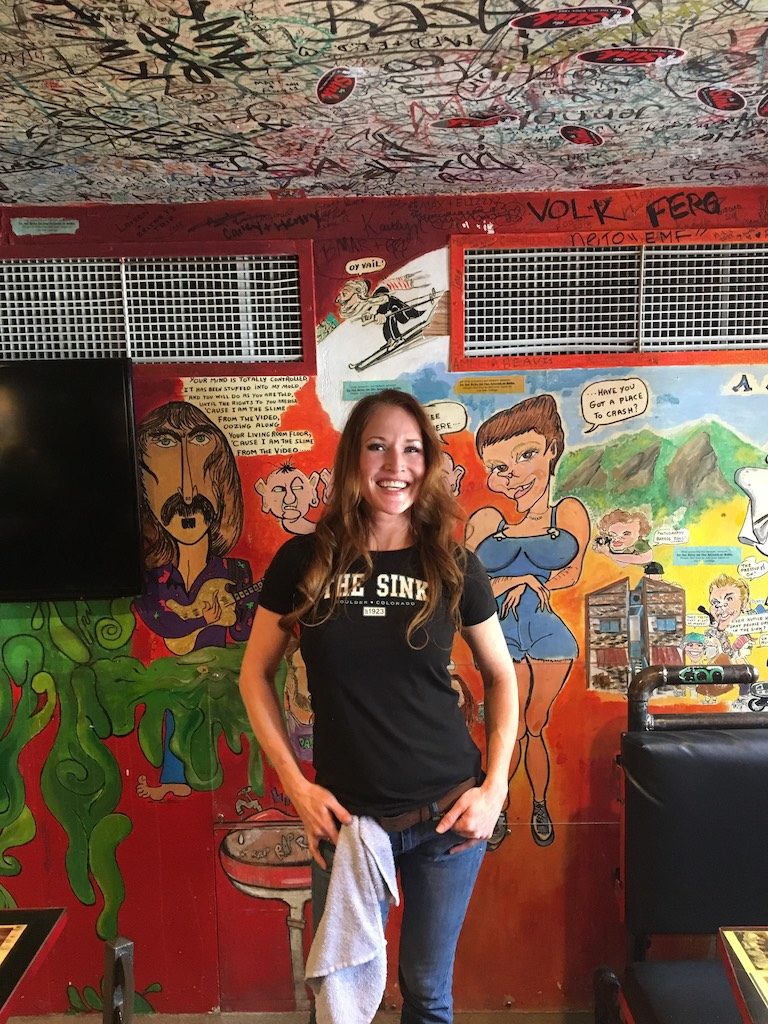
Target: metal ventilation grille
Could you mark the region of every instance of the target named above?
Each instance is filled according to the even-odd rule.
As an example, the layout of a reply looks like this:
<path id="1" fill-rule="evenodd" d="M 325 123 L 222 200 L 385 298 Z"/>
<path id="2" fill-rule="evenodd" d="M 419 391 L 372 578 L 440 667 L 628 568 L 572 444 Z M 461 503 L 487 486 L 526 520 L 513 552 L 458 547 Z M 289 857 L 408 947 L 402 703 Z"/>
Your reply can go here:
<path id="1" fill-rule="evenodd" d="M 464 358 L 599 354 L 713 349 L 725 345 L 742 348 L 768 348 L 768 245 L 735 243 L 731 244 L 588 248 L 467 248 L 463 250 Z"/>
<path id="2" fill-rule="evenodd" d="M 134 259 L 125 262 L 126 318 L 131 356 L 138 361 L 300 361 L 303 355 L 298 256 L 290 255 L 165 259 Z"/>
<path id="3" fill-rule="evenodd" d="M 714 347 L 730 342 L 745 343 L 754 348 L 768 347 L 768 246 L 745 244 L 730 245 L 662 246 L 646 249 L 644 266 L 641 337 L 643 350 L 689 347 L 701 348 Z"/>
<path id="4" fill-rule="evenodd" d="M 239 256 L 90 259 L 0 260 L 0 358 L 9 359 L 127 355 L 138 362 L 300 362 L 305 358 L 300 294 L 299 255 L 293 254 Z"/>
<path id="5" fill-rule="evenodd" d="M 631 351 L 636 347 L 639 301 L 637 285 L 642 251 L 638 248 L 552 249 L 474 249 L 465 251 L 464 303 L 465 307 L 465 356 L 540 355 L 556 352 L 588 352 Z"/>
<path id="6" fill-rule="evenodd" d="M 120 265 L 118 260 L 87 259 L 31 260 L 0 261 L 0 358 L 11 359 L 101 355 L 114 356 L 125 354 L 124 314 Z"/>

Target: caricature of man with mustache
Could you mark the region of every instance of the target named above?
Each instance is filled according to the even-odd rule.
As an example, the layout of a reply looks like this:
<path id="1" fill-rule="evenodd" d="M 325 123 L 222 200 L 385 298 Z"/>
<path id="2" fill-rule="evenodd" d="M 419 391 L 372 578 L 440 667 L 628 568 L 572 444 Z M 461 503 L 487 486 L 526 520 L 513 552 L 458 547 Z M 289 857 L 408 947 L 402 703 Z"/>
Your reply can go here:
<path id="1" fill-rule="evenodd" d="M 228 636 L 239 641 L 248 638 L 257 600 L 252 594 L 238 600 L 233 595 L 253 588 L 250 566 L 241 559 L 225 557 L 239 539 L 243 524 L 242 488 L 233 453 L 224 434 L 198 407 L 186 402 L 170 402 L 152 411 L 139 426 L 137 436 L 142 493 L 141 511 L 146 575 L 144 595 L 135 602 L 135 610 L 151 631 L 163 638 L 168 649 L 179 656 L 208 646 L 225 647 Z M 174 729 L 173 714 L 166 710 L 164 725 L 164 756 L 159 785 L 149 785 L 145 776 L 140 776 L 137 790 L 141 796 L 159 801 L 169 794 L 180 797 L 192 792 L 184 775 L 184 765 L 169 748 Z"/>

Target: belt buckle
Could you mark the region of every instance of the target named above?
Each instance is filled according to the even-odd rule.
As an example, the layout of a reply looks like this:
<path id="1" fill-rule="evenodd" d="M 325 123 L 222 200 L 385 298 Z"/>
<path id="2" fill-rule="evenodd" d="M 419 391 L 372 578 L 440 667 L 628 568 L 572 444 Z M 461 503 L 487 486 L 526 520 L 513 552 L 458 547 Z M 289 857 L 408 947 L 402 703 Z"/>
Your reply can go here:
<path id="1" fill-rule="evenodd" d="M 437 822 L 444 816 L 445 812 L 438 809 L 437 801 L 433 801 L 424 808 L 428 815 L 422 819 L 420 812 L 420 823 L 424 822 Z"/>

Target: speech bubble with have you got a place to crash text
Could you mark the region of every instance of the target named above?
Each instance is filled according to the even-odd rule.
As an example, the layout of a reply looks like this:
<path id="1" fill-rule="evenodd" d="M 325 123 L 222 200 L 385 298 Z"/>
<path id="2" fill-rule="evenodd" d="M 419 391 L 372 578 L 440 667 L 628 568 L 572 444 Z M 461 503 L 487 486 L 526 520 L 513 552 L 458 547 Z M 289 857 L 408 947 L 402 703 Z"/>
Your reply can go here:
<path id="1" fill-rule="evenodd" d="M 584 432 L 589 433 L 601 426 L 606 426 L 627 420 L 643 414 L 648 409 L 649 397 L 647 385 L 639 378 L 623 378 L 598 382 L 588 385 L 582 393 L 581 400 L 582 415 L 588 425 Z"/>

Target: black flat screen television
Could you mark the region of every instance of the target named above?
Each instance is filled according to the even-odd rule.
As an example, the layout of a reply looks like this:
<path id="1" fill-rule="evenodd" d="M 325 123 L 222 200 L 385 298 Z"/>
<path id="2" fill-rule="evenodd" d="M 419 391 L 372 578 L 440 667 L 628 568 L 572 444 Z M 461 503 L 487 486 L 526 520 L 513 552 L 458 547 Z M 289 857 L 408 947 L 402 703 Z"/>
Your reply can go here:
<path id="1" fill-rule="evenodd" d="M 0 601 L 107 598 L 138 595 L 142 587 L 141 541 L 130 366 L 128 359 L 97 358 L 37 359 L 0 362 Z"/>

